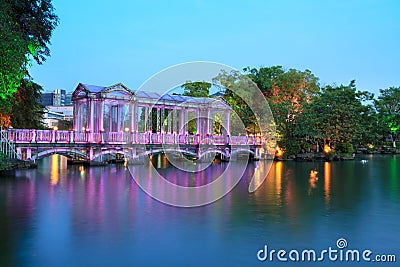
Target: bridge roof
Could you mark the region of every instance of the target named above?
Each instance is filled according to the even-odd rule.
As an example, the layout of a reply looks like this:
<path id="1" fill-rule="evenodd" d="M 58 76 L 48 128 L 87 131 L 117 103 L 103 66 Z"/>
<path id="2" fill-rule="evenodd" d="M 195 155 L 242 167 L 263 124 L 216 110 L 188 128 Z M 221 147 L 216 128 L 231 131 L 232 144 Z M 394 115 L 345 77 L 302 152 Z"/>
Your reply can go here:
<path id="1" fill-rule="evenodd" d="M 116 93 L 119 92 L 118 95 L 122 98 L 121 92 L 127 96 L 136 96 L 139 98 L 152 100 L 159 101 L 157 100 L 179 103 L 183 103 L 203 105 L 211 104 L 213 102 L 217 102 L 220 107 L 222 106 L 229 109 L 231 108 L 229 104 L 219 97 L 217 98 L 211 98 L 197 97 L 185 96 L 173 94 L 161 94 L 154 92 L 144 91 L 140 90 L 136 90 L 132 91 L 127 87 L 120 83 L 110 86 L 106 87 L 102 86 L 91 85 L 79 83 L 73 94 L 73 99 L 85 98 L 89 95 L 93 95 L 96 97 L 103 97 L 108 98 L 107 95 L 112 92 Z"/>

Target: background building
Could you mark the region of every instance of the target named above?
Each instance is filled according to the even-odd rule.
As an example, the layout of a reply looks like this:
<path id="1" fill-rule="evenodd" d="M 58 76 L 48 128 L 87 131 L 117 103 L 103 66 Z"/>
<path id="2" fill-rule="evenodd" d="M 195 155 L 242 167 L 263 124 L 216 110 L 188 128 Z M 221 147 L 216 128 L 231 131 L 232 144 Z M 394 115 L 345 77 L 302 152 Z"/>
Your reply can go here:
<path id="1" fill-rule="evenodd" d="M 73 102 L 71 101 L 72 93 L 68 93 L 63 89 L 57 89 L 52 92 L 43 93 L 41 102 L 45 107 L 45 111 L 42 122 L 46 127 L 51 128 L 58 127 L 59 129 L 63 129 L 67 130 L 71 128 L 72 129 L 73 106 Z"/>
<path id="2" fill-rule="evenodd" d="M 71 100 L 72 96 L 72 92 L 67 93 L 66 90 L 62 89 L 57 89 L 52 92 L 42 93 L 42 99 L 41 103 L 45 106 L 72 106 L 73 104 Z"/>

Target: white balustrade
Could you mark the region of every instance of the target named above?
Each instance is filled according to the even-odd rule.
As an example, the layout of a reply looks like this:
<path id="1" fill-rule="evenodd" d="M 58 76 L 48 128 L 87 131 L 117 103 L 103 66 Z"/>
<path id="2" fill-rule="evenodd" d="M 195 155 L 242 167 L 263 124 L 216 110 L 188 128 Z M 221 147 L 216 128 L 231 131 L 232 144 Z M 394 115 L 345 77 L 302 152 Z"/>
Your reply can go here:
<path id="1" fill-rule="evenodd" d="M 175 142 L 175 134 L 164 134 L 164 143 L 167 144 L 174 144 Z"/>
<path id="2" fill-rule="evenodd" d="M 151 143 L 156 144 L 160 144 L 161 142 L 161 134 L 157 133 L 152 133 L 151 136 Z"/>
<path id="3" fill-rule="evenodd" d="M 38 143 L 51 143 L 51 142 L 53 138 L 53 131 L 51 130 L 36 130 L 35 141 Z"/>
<path id="4" fill-rule="evenodd" d="M 217 145 L 222 145 L 226 143 L 225 136 L 219 135 L 217 136 L 212 136 L 211 141 L 212 139 L 212 144 Z"/>
<path id="5" fill-rule="evenodd" d="M 187 135 L 183 134 L 182 134 L 178 136 L 178 143 L 181 144 L 187 144 L 188 140 L 187 139 Z"/>
<path id="6" fill-rule="evenodd" d="M 55 131 L 56 136 L 55 138 L 55 142 L 60 143 L 69 143 L 70 141 L 70 136 L 72 132 L 68 131 Z"/>
<path id="7" fill-rule="evenodd" d="M 188 139 L 187 141 L 189 144 L 196 145 L 198 144 L 198 136 L 196 135 L 188 135 Z"/>
<path id="8" fill-rule="evenodd" d="M 86 143 L 91 142 L 99 144 L 104 143 L 129 144 L 159 144 L 163 143 L 168 144 L 187 144 L 196 145 L 200 143 L 202 144 L 225 145 L 227 142 L 232 145 L 262 145 L 263 141 L 262 136 L 234 136 L 226 137 L 222 135 L 212 135 L 202 137 L 198 135 L 177 134 L 145 133 L 116 132 L 100 133 L 94 133 L 82 131 L 68 131 L 17 129 L 2 131 L 3 135 L 7 137 L 7 139 L 16 143 Z"/>

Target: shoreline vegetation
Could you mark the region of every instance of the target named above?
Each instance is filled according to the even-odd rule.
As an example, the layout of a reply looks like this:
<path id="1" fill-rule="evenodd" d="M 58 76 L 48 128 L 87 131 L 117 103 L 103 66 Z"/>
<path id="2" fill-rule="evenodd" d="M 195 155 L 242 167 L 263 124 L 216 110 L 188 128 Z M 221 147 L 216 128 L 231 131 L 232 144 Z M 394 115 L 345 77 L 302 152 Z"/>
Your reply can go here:
<path id="1" fill-rule="evenodd" d="M 262 132 L 271 133 L 270 129 L 261 129 L 256 118 L 249 105 L 258 105 L 257 95 L 251 96 L 253 103 L 245 103 L 235 92 L 241 91 L 246 94 L 246 83 L 242 76 L 251 80 L 259 89 L 268 103 L 273 117 L 273 125 L 267 126 L 274 129 L 273 134 L 277 142 L 275 158 L 281 160 L 319 158 L 323 157 L 329 160 L 352 159 L 355 153 L 400 153 L 395 144 L 399 140 L 400 118 L 400 87 L 390 87 L 386 89 L 380 89 L 378 96 L 368 91 L 361 91 L 357 89 L 355 80 L 350 81 L 349 85 L 329 85 L 321 86 L 318 78 L 309 70 L 286 69 L 280 66 L 253 68 L 247 67 L 243 69 L 245 75 L 234 71 L 230 73 L 221 72 L 212 82 L 225 88 L 220 93 L 221 97 L 232 106 L 235 113 L 240 117 L 248 135 L 258 135 Z M 192 95 L 204 97 L 210 97 L 209 91 L 211 84 L 204 82 L 187 82 L 184 86 L 184 95 Z M 233 135 L 241 133 L 230 129 Z"/>

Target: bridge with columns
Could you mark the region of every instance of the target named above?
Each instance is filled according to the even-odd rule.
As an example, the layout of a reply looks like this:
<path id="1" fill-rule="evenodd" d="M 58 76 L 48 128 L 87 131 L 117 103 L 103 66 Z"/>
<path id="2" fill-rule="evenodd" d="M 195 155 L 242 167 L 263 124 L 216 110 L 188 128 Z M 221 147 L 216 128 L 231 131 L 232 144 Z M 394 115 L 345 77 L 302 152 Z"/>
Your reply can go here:
<path id="1" fill-rule="evenodd" d="M 195 159 L 200 159 L 211 153 L 217 153 L 225 160 L 233 160 L 238 153 L 250 153 L 252 158 L 259 159 L 267 155 L 263 148 L 264 142 L 260 136 L 250 135 L 232 136 L 230 132 L 230 116 L 232 109 L 222 98 L 201 98 L 169 94 L 161 95 L 157 93 L 141 91 L 132 91 L 121 83 L 107 87 L 79 84 L 73 94 L 74 109 L 73 130 L 67 131 L 56 130 L 10 129 L 1 132 L 1 150 L 11 157 L 16 157 L 23 160 L 36 160 L 54 154 L 60 154 L 72 159 L 95 163 L 103 162 L 110 155 L 119 157 L 128 162 L 138 162 L 152 154 L 165 153 L 179 153 Z"/>

